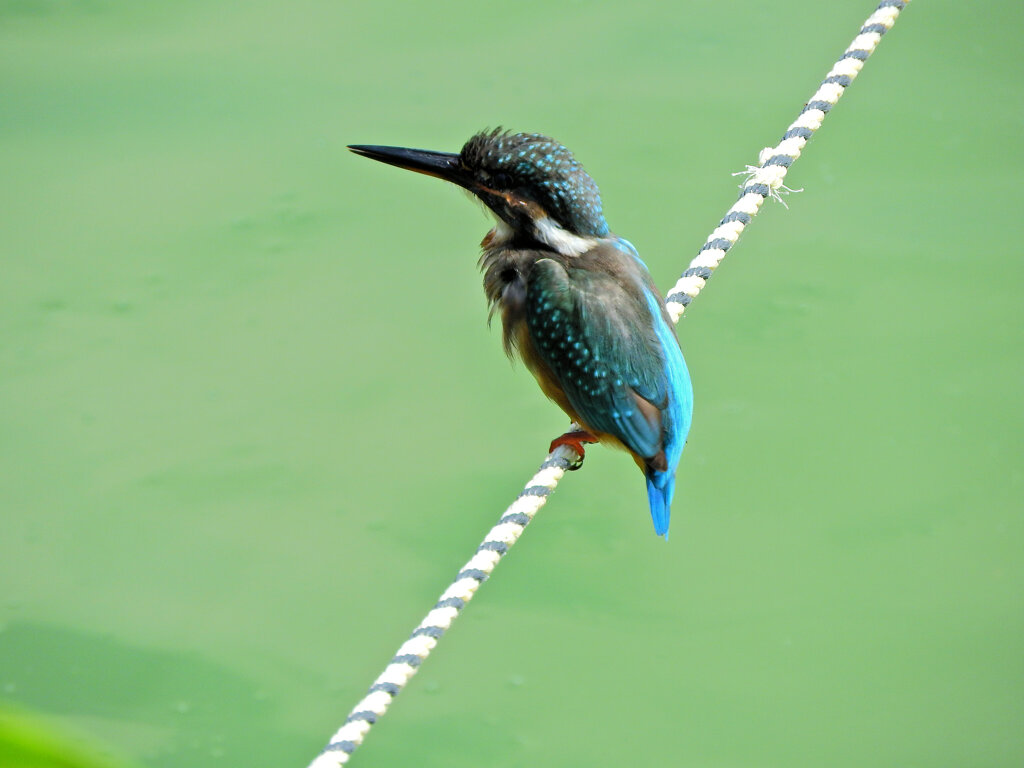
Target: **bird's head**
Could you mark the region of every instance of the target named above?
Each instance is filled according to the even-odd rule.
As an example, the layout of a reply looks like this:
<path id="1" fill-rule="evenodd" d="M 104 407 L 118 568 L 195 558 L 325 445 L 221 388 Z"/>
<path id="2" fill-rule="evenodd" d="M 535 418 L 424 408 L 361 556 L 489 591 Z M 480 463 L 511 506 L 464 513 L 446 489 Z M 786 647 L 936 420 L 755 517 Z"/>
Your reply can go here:
<path id="1" fill-rule="evenodd" d="M 457 154 L 372 145 L 353 145 L 348 148 L 362 156 L 450 181 L 470 191 L 494 213 L 499 223 L 499 234 L 506 239 L 517 236 L 535 240 L 568 255 L 574 255 L 588 249 L 596 238 L 607 236 L 609 229 L 603 215 L 599 189 L 570 151 L 555 140 L 539 134 L 506 132 L 499 129 L 475 134 Z"/>

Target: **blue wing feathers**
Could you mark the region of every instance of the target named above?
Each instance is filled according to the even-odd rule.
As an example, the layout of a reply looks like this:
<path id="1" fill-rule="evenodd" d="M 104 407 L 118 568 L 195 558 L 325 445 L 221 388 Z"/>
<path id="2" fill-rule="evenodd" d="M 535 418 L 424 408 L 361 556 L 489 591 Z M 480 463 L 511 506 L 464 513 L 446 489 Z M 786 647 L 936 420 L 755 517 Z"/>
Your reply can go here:
<path id="1" fill-rule="evenodd" d="M 674 332 L 665 319 L 660 298 L 648 290 L 647 295 L 648 305 L 654 318 L 654 326 L 664 353 L 663 368 L 669 394 L 663 414 L 663 442 L 667 468 L 664 472 L 651 469 L 646 471 L 649 501 L 656 534 L 667 536 L 670 518 L 670 507 L 674 492 L 675 474 L 692 420 L 693 395 L 690 375 Z"/>
<path id="2" fill-rule="evenodd" d="M 614 243 L 570 260 L 543 258 L 534 263 L 528 279 L 526 318 L 533 347 L 552 373 L 571 406 L 589 429 L 616 437 L 644 464 L 652 517 L 657 535 L 667 535 L 675 472 L 688 433 L 692 410 L 692 392 L 689 375 L 672 326 L 644 266 L 631 245 Z"/>

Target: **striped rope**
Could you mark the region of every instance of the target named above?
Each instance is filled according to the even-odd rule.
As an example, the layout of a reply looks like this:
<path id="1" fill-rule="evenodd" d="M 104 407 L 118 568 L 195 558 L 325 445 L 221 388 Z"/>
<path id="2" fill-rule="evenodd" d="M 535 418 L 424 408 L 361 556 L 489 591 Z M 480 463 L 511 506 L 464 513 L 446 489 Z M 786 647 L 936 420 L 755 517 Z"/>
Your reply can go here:
<path id="1" fill-rule="evenodd" d="M 787 128 L 779 145 L 761 150 L 758 166 L 748 167 L 747 178 L 736 201 L 709 236 L 667 297 L 666 304 L 673 321 L 677 322 L 691 302 L 703 288 L 730 248 L 734 245 L 767 198 L 781 199 L 781 194 L 789 191 L 782 183 L 790 167 L 800 156 L 806 144 L 859 73 L 885 33 L 890 29 L 909 0 L 883 0 L 863 25 L 855 38 L 832 67 L 818 89 L 802 109 L 796 120 Z"/>
<path id="2" fill-rule="evenodd" d="M 579 458 L 572 448 L 564 444 L 548 455 L 537 472 L 498 521 L 431 610 L 412 633 L 324 749 L 308 768 L 333 768 L 344 765 L 433 649 L 438 641 L 542 507 L 567 471 L 578 466 Z M 749 168 L 738 201 L 729 209 L 668 295 L 667 306 L 673 321 L 677 322 L 766 200 L 788 191 L 783 184 L 787 171 L 880 42 L 909 0 L 883 0 L 866 22 L 776 147 L 761 150 L 758 166 Z"/>
<path id="3" fill-rule="evenodd" d="M 393 700 L 433 649 L 440 638 L 522 533 L 567 471 L 574 467 L 575 451 L 567 446 L 561 446 L 547 456 L 537 472 L 526 484 L 523 490 L 485 537 L 473 556 L 463 567 L 432 609 L 419 624 L 370 688 L 366 696 L 355 706 L 343 725 L 334 735 L 325 750 L 311 763 L 310 768 L 326 768 L 345 764 L 377 719 L 385 713 Z"/>

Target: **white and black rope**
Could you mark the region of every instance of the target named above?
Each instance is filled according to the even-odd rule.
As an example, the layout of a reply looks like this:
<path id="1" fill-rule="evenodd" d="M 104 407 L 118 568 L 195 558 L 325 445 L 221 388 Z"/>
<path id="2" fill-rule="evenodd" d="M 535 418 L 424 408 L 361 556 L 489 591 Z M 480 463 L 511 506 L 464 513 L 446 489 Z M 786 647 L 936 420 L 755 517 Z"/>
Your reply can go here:
<path id="1" fill-rule="evenodd" d="M 729 210 L 709 236 L 669 294 L 666 301 L 670 315 L 676 323 L 693 299 L 698 295 L 729 250 L 735 243 L 768 197 L 777 197 L 786 190 L 783 181 L 790 167 L 800 155 L 811 137 L 857 75 L 886 32 L 890 29 L 909 0 L 883 0 L 862 26 L 857 35 L 828 73 L 818 89 L 802 109 L 798 117 L 788 128 L 777 146 L 762 150 L 759 157 L 760 164 L 749 168 L 737 202 Z"/>
<path id="2" fill-rule="evenodd" d="M 355 706 L 342 727 L 335 733 L 327 747 L 311 764 L 310 768 L 324 768 L 343 765 L 360 744 L 371 727 L 387 710 L 393 700 L 433 649 L 440 638 L 521 534 L 567 471 L 575 466 L 576 454 L 569 446 L 561 446 L 547 456 L 537 472 L 526 484 L 523 490 L 506 510 L 496 525 L 489 531 L 471 559 L 465 564 L 431 610 L 419 624 L 369 689 L 366 696 Z"/>
<path id="3" fill-rule="evenodd" d="M 308 768 L 329 768 L 344 765 L 372 727 L 432 651 L 437 642 L 515 542 L 569 469 L 577 467 L 579 458 L 573 449 L 564 444 L 548 455 L 537 472 L 498 521 L 425 618 L 418 625 L 324 749 Z M 883 0 L 872 14 L 777 145 L 760 152 L 760 166 L 751 167 L 737 202 L 727 212 L 668 295 L 667 304 L 672 320 L 677 322 L 761 207 L 765 199 L 778 196 L 786 189 L 783 183 L 786 173 L 878 44 L 883 34 L 890 29 L 909 0 Z"/>

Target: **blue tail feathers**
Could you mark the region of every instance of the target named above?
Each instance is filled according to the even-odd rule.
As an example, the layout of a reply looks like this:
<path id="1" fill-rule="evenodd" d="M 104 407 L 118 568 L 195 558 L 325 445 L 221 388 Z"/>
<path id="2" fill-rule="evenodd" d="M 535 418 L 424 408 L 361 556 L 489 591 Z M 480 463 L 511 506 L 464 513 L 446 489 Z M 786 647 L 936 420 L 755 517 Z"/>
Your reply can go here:
<path id="1" fill-rule="evenodd" d="M 674 491 L 675 480 L 674 471 L 670 472 L 647 471 L 647 486 L 649 503 L 653 522 L 656 534 L 667 538 L 670 521 L 670 509 Z"/>
<path id="2" fill-rule="evenodd" d="M 682 453 L 690 427 L 693 407 L 693 392 L 688 370 L 674 332 L 665 319 L 659 298 L 648 292 L 648 301 L 654 321 L 654 329 L 661 345 L 667 394 L 667 401 L 661 413 L 663 422 L 663 445 L 666 469 L 661 471 L 648 468 L 645 472 L 647 479 L 648 496 L 655 530 L 658 535 L 667 537 L 670 519 L 670 508 L 674 491 L 676 469 Z"/>

